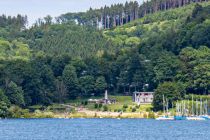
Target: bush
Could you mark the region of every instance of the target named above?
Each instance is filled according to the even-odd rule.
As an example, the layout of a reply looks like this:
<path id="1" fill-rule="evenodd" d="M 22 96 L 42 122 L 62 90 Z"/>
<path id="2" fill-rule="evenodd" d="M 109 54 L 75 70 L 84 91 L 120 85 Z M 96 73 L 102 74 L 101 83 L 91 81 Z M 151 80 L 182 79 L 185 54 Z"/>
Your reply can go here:
<path id="1" fill-rule="evenodd" d="M 85 101 L 84 104 L 85 106 L 88 105 L 88 101 Z"/>
<path id="2" fill-rule="evenodd" d="M 39 110 L 35 110 L 34 115 L 33 117 L 36 118 L 53 118 L 54 115 L 53 112 L 43 112 Z"/>
<path id="3" fill-rule="evenodd" d="M 128 105 L 126 104 L 124 105 L 123 106 L 124 109 L 128 108 Z"/>
<path id="4" fill-rule="evenodd" d="M 100 102 L 99 107 L 99 108 L 103 108 L 101 107 L 103 106 Z"/>
<path id="5" fill-rule="evenodd" d="M 151 111 L 151 108 L 146 108 L 146 111 L 149 112 Z"/>
<path id="6" fill-rule="evenodd" d="M 132 112 L 136 112 L 136 108 L 132 108 Z"/>
<path id="7" fill-rule="evenodd" d="M 72 113 L 76 113 L 76 112 L 75 108 L 71 108 L 70 112 Z"/>
<path id="8" fill-rule="evenodd" d="M 154 119 L 155 117 L 155 116 L 154 112 L 149 112 L 148 117 L 149 118 L 150 118 Z"/>
<path id="9" fill-rule="evenodd" d="M 1 101 L 0 104 L 0 118 L 6 118 L 10 116 L 10 112 L 9 111 L 8 106 L 5 102 Z"/>
<path id="10" fill-rule="evenodd" d="M 124 111 L 122 112 L 126 112 L 126 108 L 121 109 Z"/>
<path id="11" fill-rule="evenodd" d="M 143 115 L 143 118 L 148 118 L 147 114 L 145 112 Z"/>
<path id="12" fill-rule="evenodd" d="M 122 110 L 120 109 L 118 109 L 118 112 L 122 112 Z"/>
<path id="13" fill-rule="evenodd" d="M 140 108 L 140 105 L 136 105 L 136 108 Z"/>
<path id="14" fill-rule="evenodd" d="M 94 104 L 94 108 L 96 109 L 100 106 L 98 104 Z"/>
<path id="15" fill-rule="evenodd" d="M 108 111 L 108 107 L 106 105 L 104 106 L 103 107 L 103 111 Z"/>
<path id="16" fill-rule="evenodd" d="M 184 85 L 182 83 L 170 82 L 165 82 L 163 83 L 158 85 L 157 89 L 155 90 L 153 104 L 153 110 L 156 111 L 162 110 L 163 104 L 163 94 L 164 96 L 164 97 L 168 99 L 169 107 L 170 109 L 172 106 L 172 102 L 182 99 L 182 97 L 184 97 L 186 91 Z"/>
<path id="17" fill-rule="evenodd" d="M 30 116 L 29 110 L 20 108 L 21 107 L 16 106 L 12 106 L 9 110 L 11 114 L 11 117 L 14 118 L 30 118 L 31 114 Z"/>

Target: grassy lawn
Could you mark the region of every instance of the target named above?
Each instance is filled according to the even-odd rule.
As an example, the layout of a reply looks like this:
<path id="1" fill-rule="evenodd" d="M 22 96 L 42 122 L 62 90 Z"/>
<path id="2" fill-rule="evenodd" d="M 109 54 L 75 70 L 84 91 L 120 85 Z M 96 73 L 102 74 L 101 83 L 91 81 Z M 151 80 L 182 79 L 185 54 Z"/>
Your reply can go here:
<path id="1" fill-rule="evenodd" d="M 108 111 L 115 112 L 122 112 L 120 111 L 127 112 L 138 112 L 147 111 L 151 110 L 152 106 L 153 105 L 147 104 L 139 106 L 135 103 L 132 101 L 132 97 L 130 96 L 109 96 L 109 98 L 114 99 L 116 99 L 117 102 L 115 104 L 105 105 L 108 107 Z M 84 107 L 88 108 L 89 110 L 98 110 L 103 111 L 104 107 L 103 105 L 102 107 L 97 109 L 95 108 L 95 104 L 94 103 L 90 104 L 90 103 Z"/>
<path id="2" fill-rule="evenodd" d="M 82 107 L 89 109 L 87 110 L 98 111 L 104 111 L 104 106 L 108 107 L 107 108 L 107 111 L 114 112 L 122 112 L 120 111 L 127 112 L 139 112 L 150 111 L 152 107 L 152 105 L 151 104 L 147 104 L 138 106 L 137 104 L 132 101 L 132 97 L 130 96 L 109 96 L 110 99 L 116 99 L 116 103 L 114 104 L 106 105 L 102 105 L 101 103 L 101 107 L 95 108 L 95 103 L 89 103 L 86 105 L 84 105 L 84 102 L 87 102 L 88 99 L 101 99 L 104 97 L 94 97 L 78 99 L 74 100 L 70 100 L 63 104 L 68 105 L 70 105 L 75 107 L 79 107 L 84 106 Z M 40 106 L 39 105 L 28 107 L 31 108 L 29 109 L 34 111 L 38 109 L 39 110 L 44 110 L 44 109 L 49 111 L 58 112 L 64 112 L 69 108 L 65 106 L 57 103 L 46 107 Z"/>

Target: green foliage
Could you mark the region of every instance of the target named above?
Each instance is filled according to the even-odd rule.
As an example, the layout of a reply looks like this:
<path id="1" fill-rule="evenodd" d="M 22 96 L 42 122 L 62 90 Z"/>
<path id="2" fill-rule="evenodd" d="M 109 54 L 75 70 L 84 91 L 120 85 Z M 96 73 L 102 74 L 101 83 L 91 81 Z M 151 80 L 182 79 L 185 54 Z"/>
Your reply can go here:
<path id="1" fill-rule="evenodd" d="M 207 94 L 209 89 L 210 89 L 210 82 L 209 84 L 210 78 L 209 68 L 210 68 L 209 62 L 210 58 L 210 49 L 207 47 L 203 46 L 198 49 L 188 48 L 183 49 L 181 53 L 180 54 L 180 58 L 184 65 L 185 66 L 183 70 L 177 75 L 177 79 L 181 79 L 181 81 L 185 82 L 187 86 L 187 90 L 192 92 L 192 90 L 193 88 L 195 93 Z"/>
<path id="2" fill-rule="evenodd" d="M 90 96 L 92 92 L 93 94 L 94 90 L 94 84 L 95 82 L 94 77 L 90 76 L 83 76 L 79 78 L 79 84 L 80 88 L 79 86 L 81 93 L 82 91 L 82 96 Z"/>
<path id="3" fill-rule="evenodd" d="M 95 89 L 98 95 L 99 95 L 104 92 L 104 91 L 107 86 L 107 84 L 104 77 L 102 76 L 101 76 L 97 78 L 95 84 Z"/>
<path id="4" fill-rule="evenodd" d="M 156 91 L 154 106 L 157 110 L 162 109 L 161 104 L 162 94 L 166 94 L 165 96 L 170 99 L 170 103 L 183 97 L 182 89 L 186 89 L 187 93 L 200 94 L 209 94 L 210 88 L 209 78 L 210 46 L 210 2 L 195 4 L 193 3 L 184 7 L 162 10 L 156 12 L 154 8 L 154 1 L 149 2 L 141 6 L 147 6 L 147 11 L 142 10 L 142 7 L 139 8 L 139 19 L 129 16 L 129 18 L 124 20 L 124 25 L 119 27 L 120 23 L 116 23 L 117 27 L 105 30 L 97 30 L 93 27 L 96 23 L 96 19 L 111 13 L 116 16 L 121 16 L 121 10 L 123 9 L 126 15 L 130 15 L 130 9 L 138 7 L 136 2 L 126 3 L 126 6 L 120 5 L 114 5 L 109 9 L 108 7 L 80 13 L 70 13 L 62 15 L 56 19 L 56 23 L 52 23 L 52 16 L 46 16 L 43 21 L 39 19 L 36 24 L 28 29 L 24 28 L 28 17 L 23 17 L 19 15 L 15 17 L 0 16 L 0 90 L 0 100 L 9 105 L 10 103 L 19 106 L 27 107 L 33 105 L 47 105 L 57 102 L 61 103 L 70 100 L 78 98 L 103 95 L 105 88 L 111 93 L 130 94 L 136 90 Z M 122 103 L 115 105 L 107 105 L 110 109 L 115 110 L 121 108 L 126 104 L 131 104 L 131 97 L 117 97 L 117 101 Z M 106 27 L 114 27 L 113 21 L 110 21 L 110 25 L 106 25 Z M 79 25 L 74 23 L 77 18 Z M 97 108 L 103 108 L 100 103 Z M 37 116 L 42 115 L 39 111 Z M 150 11 L 150 14 L 144 14 Z"/>
<path id="5" fill-rule="evenodd" d="M 30 50 L 28 45 L 23 43 L 16 40 L 15 40 L 11 42 L 4 40 L 3 41 L 0 37 L 0 60 L 5 60 L 16 59 L 25 60 L 25 61 L 30 59 L 31 55 Z"/>
<path id="6" fill-rule="evenodd" d="M 6 90 L 6 94 L 9 98 L 10 102 L 15 105 L 22 106 L 26 105 L 25 104 L 24 97 L 24 92 L 21 87 L 18 87 L 14 82 L 10 82 L 8 85 L 8 89 Z"/>
<path id="7" fill-rule="evenodd" d="M 132 108 L 132 112 L 136 112 L 136 108 L 134 108 L 136 107 Z"/>
<path id="8" fill-rule="evenodd" d="M 8 106 L 5 102 L 1 101 L 0 102 L 0 118 L 6 118 L 10 116 L 10 114 Z"/>
<path id="9" fill-rule="evenodd" d="M 97 106 L 100 108 L 102 108 L 103 105 L 101 103 Z"/>
<path id="10" fill-rule="evenodd" d="M 155 117 L 155 116 L 154 112 L 149 112 L 148 117 L 149 118 L 154 119 Z"/>
<path id="11" fill-rule="evenodd" d="M 0 101 L 1 101 L 7 104 L 10 104 L 10 101 L 8 99 L 8 97 L 7 97 L 2 89 L 0 89 Z"/>
<path id="12" fill-rule="evenodd" d="M 96 109 L 100 106 L 97 104 L 98 103 L 94 104 L 94 108 Z"/>
<path id="13" fill-rule="evenodd" d="M 68 93 L 70 97 L 75 98 L 77 97 L 77 92 L 78 86 L 77 88 L 78 84 L 78 80 L 75 67 L 71 65 L 66 65 L 64 70 L 63 73 L 63 79 L 66 86 L 68 90 Z"/>
<path id="14" fill-rule="evenodd" d="M 173 80 L 173 79 L 180 67 L 180 63 L 177 57 L 172 54 L 166 52 L 160 56 L 157 60 L 156 62 L 157 62 L 154 68 L 155 76 L 156 79 L 154 79 L 158 81 L 157 82 L 169 81 Z"/>
<path id="15" fill-rule="evenodd" d="M 160 84 L 156 90 L 155 89 L 153 104 L 153 108 L 155 111 L 162 110 L 163 106 L 163 97 L 164 95 L 166 101 L 166 98 L 169 104 L 169 108 L 172 107 L 172 103 L 175 101 L 182 99 L 185 95 L 186 91 L 185 92 L 185 87 L 182 85 L 184 84 L 172 82 L 165 82 L 161 84 Z"/>
<path id="16" fill-rule="evenodd" d="M 88 105 L 88 101 L 85 101 L 84 104 L 85 106 Z"/>
<path id="17" fill-rule="evenodd" d="M 11 117 L 14 118 L 30 118 L 31 116 L 28 109 L 21 109 L 21 108 L 17 106 L 13 106 L 9 108 L 9 112 L 11 113 Z"/>
<path id="18" fill-rule="evenodd" d="M 126 104 L 124 105 L 123 106 L 124 109 L 128 108 L 128 105 Z"/>
<path id="19" fill-rule="evenodd" d="M 103 107 L 103 111 L 106 111 L 104 112 L 108 111 L 108 106 L 104 105 Z"/>

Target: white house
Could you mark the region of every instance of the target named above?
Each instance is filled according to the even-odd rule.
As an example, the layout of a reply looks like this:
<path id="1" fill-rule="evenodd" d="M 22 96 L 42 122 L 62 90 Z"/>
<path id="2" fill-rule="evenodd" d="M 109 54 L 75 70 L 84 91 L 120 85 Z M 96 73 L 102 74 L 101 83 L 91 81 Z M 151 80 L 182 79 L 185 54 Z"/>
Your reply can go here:
<path id="1" fill-rule="evenodd" d="M 137 92 L 137 91 L 133 93 L 133 102 L 137 103 L 138 105 L 143 104 L 149 104 L 153 102 L 153 96 L 154 92 Z"/>

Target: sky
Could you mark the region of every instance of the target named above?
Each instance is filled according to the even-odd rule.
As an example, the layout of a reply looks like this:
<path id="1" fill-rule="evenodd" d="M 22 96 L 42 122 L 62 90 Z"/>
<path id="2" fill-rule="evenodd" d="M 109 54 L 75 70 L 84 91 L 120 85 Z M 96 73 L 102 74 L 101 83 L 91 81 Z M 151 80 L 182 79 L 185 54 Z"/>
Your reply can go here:
<path id="1" fill-rule="evenodd" d="M 42 18 L 46 16 L 46 15 L 50 15 L 53 17 L 55 17 L 68 12 L 80 12 L 87 11 L 90 7 L 95 8 L 100 8 L 101 6 L 114 4 L 115 3 L 124 3 L 127 1 L 132 1 L 130 0 L 0 0 L 0 15 L 4 14 L 8 15 L 15 16 L 18 14 L 24 15 L 28 15 L 29 25 L 34 23 L 38 18 Z M 137 0 L 139 3 L 144 0 Z"/>

